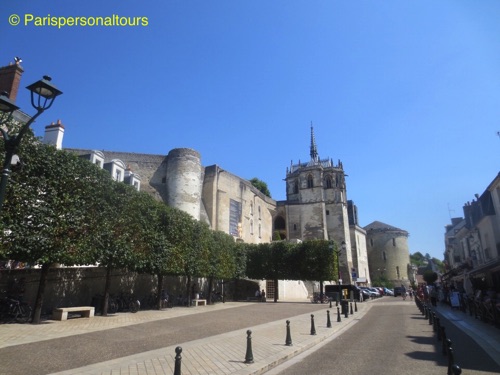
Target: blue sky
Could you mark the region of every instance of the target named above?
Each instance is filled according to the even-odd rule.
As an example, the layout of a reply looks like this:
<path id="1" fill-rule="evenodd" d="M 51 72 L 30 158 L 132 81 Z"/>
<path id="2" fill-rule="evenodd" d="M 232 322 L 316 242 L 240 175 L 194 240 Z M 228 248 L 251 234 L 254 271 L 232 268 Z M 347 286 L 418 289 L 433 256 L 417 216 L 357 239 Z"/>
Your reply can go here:
<path id="1" fill-rule="evenodd" d="M 165 154 L 172 148 L 187 147 L 200 151 L 203 165 L 217 164 L 240 177 L 265 180 L 275 200 L 285 200 L 284 174 L 289 163 L 309 160 L 310 126 L 312 121 L 320 157 L 341 160 L 347 175 L 347 196 L 357 204 L 361 227 L 377 220 L 409 231 L 410 252 L 419 251 L 441 259 L 444 249 L 444 228 L 454 216 L 462 216 L 464 204 L 483 192 L 499 171 L 500 131 L 500 1 L 413 1 L 179 0 L 89 0 L 84 2 L 51 0 L 2 1 L 0 12 L 1 66 L 9 64 L 15 55 L 23 58 L 23 88 L 47 73 L 64 93 L 34 126 L 35 132 L 42 136 L 44 126 L 60 118 L 66 128 L 64 147 Z M 148 17 L 148 27 L 64 27 L 10 26 L 7 19 L 11 14 L 39 16 L 90 17 L 104 16 Z M 20 90 L 17 103 L 25 112 L 32 113 L 27 90 Z"/>

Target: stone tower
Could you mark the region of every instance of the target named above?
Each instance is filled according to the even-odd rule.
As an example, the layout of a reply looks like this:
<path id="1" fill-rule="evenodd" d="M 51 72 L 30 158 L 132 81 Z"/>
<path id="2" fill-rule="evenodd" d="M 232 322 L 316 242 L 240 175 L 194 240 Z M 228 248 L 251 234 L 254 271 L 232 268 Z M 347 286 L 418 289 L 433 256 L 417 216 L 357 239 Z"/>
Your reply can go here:
<path id="1" fill-rule="evenodd" d="M 345 178 L 343 167 L 340 160 L 336 166 L 331 159 L 320 159 L 318 152 L 313 128 L 311 124 L 310 160 L 303 163 L 299 161 L 298 164 L 291 164 L 286 173 L 286 193 L 287 199 L 285 203 L 286 209 L 282 210 L 286 227 L 286 235 L 288 240 L 308 240 L 315 239 L 334 240 L 339 247 L 344 240 L 347 251 L 341 255 L 340 260 L 341 277 L 344 284 L 351 283 L 352 256 L 351 252 Z"/>
<path id="2" fill-rule="evenodd" d="M 409 235 L 407 231 L 400 229 L 378 221 L 375 221 L 365 227 L 367 235 L 367 245 L 370 274 L 372 280 L 383 277 L 392 282 L 394 286 L 409 285 L 408 269 L 410 262 L 410 255 L 407 240 Z"/>
<path id="3" fill-rule="evenodd" d="M 168 205 L 179 209 L 188 213 L 194 218 L 200 220 L 202 187 L 202 169 L 200 155 L 197 151 L 187 148 L 178 148 L 170 151 L 167 158 L 167 167 L 166 178 L 168 197 Z"/>

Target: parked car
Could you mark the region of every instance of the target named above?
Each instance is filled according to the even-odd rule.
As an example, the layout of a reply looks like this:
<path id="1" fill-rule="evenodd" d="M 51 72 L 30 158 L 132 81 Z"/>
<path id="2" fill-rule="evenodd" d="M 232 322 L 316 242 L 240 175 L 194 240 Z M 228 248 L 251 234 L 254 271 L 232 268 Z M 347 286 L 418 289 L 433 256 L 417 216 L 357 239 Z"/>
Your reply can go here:
<path id="1" fill-rule="evenodd" d="M 403 295 L 402 294 L 403 288 L 401 287 L 395 287 L 394 290 L 394 295 L 395 297 Z"/>
<path id="2" fill-rule="evenodd" d="M 394 296 L 394 291 L 390 289 L 386 288 L 384 288 L 384 294 L 390 296 Z"/>

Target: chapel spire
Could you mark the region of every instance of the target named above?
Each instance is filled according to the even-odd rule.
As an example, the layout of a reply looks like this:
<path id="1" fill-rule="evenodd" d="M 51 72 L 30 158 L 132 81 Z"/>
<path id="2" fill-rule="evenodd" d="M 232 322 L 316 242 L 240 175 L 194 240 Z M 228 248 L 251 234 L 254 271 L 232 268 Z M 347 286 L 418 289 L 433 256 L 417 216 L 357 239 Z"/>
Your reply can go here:
<path id="1" fill-rule="evenodd" d="M 310 152 L 311 160 L 315 162 L 319 161 L 318 160 L 318 154 L 315 140 L 313 126 L 311 121 L 311 141 Z"/>

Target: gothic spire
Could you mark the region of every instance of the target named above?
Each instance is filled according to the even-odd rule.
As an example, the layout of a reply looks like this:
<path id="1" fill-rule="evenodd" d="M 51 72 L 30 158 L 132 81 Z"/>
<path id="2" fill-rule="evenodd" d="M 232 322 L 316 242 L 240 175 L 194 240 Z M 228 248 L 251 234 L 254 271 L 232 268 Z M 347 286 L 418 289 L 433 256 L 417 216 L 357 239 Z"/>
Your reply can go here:
<path id="1" fill-rule="evenodd" d="M 315 140 L 313 126 L 311 121 L 311 141 L 310 152 L 311 160 L 317 162 L 318 160 L 318 154 Z"/>

